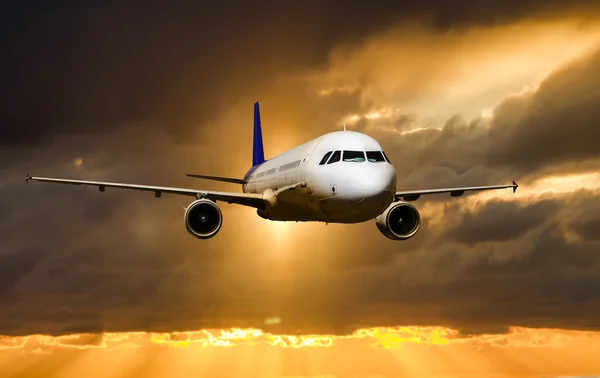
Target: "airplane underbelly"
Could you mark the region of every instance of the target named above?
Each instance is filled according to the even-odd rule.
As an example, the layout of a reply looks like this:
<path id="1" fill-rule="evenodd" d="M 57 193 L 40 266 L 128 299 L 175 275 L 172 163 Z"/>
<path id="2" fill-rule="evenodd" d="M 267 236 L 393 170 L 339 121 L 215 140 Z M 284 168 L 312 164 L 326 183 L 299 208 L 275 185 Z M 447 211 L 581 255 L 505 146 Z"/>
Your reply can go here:
<path id="1" fill-rule="evenodd" d="M 306 189 L 296 188 L 298 189 L 288 190 L 279 194 L 276 205 L 264 212 L 259 212 L 260 216 L 267 219 L 281 221 L 316 221 L 334 223 L 356 223 L 371 220 L 383 212 L 392 201 L 394 197 L 387 193 L 377 197 L 365 198 L 359 201 L 354 197 L 351 199 L 343 195 L 334 196 L 326 198 L 318 198 L 311 195 Z"/>
<path id="2" fill-rule="evenodd" d="M 389 205 L 393 200 L 393 195 L 390 193 L 383 193 L 379 196 L 358 198 L 354 196 L 351 197 L 343 195 L 322 200 L 321 211 L 326 214 L 330 222 L 343 223 L 352 223 L 368 221 L 380 215 Z"/>

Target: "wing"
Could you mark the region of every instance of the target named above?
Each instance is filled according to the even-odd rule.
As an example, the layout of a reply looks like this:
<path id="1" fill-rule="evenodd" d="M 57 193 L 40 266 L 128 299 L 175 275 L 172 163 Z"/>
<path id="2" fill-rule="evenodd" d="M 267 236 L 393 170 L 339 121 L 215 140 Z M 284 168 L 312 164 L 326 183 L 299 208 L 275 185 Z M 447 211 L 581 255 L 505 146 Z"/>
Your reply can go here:
<path id="1" fill-rule="evenodd" d="M 482 191 L 512 188 L 514 193 L 518 187 L 518 183 L 514 182 L 510 185 L 486 186 L 456 188 L 436 189 L 405 191 L 395 193 L 395 200 L 414 201 L 418 200 L 421 195 L 437 194 L 448 193 L 454 197 L 458 197 L 463 196 L 464 192 L 471 191 Z"/>
<path id="2" fill-rule="evenodd" d="M 218 181 L 233 183 L 240 184 L 246 184 L 246 181 L 242 179 L 233 178 L 217 176 L 212 176 L 196 174 L 186 174 L 187 177 L 190 177 L 204 179 Z"/>
<path id="3" fill-rule="evenodd" d="M 264 200 L 262 194 L 238 193 L 209 191 L 181 188 L 143 185 L 108 182 L 78 180 L 40 177 L 33 177 L 27 174 L 26 179 L 26 183 L 30 180 L 44 182 L 75 185 L 85 185 L 98 187 L 101 192 L 104 192 L 107 187 L 145 191 L 154 192 L 156 197 L 160 197 L 163 193 L 188 196 L 199 198 L 206 198 L 215 201 L 220 201 L 252 207 L 259 209 L 265 209 L 266 205 Z"/>

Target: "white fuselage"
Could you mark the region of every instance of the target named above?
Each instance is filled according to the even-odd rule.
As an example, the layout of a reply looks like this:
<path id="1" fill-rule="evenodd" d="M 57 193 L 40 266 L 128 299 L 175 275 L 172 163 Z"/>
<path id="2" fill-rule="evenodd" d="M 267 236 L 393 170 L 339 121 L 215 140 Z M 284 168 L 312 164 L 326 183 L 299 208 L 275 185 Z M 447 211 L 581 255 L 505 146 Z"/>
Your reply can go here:
<path id="1" fill-rule="evenodd" d="M 267 219 L 283 221 L 316 221 L 342 223 L 355 223 L 371 220 L 383 212 L 393 201 L 396 190 L 396 172 L 385 156 L 381 147 L 376 140 L 364 134 L 348 131 L 340 131 L 327 134 L 279 155 L 252 168 L 246 175 L 243 189 L 244 193 L 263 193 L 269 204 L 267 210 L 259 210 L 257 214 Z M 322 161 L 327 153 L 329 161 Z"/>

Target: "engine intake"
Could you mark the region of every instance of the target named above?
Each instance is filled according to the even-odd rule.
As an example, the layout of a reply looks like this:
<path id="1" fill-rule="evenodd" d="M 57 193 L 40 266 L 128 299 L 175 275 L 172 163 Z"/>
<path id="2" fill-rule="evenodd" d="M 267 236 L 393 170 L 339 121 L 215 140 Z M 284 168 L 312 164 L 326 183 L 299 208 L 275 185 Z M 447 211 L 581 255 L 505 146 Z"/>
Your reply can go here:
<path id="1" fill-rule="evenodd" d="M 205 199 L 200 199 L 191 203 L 186 209 L 184 217 L 187 231 L 193 236 L 200 239 L 207 239 L 216 235 L 219 231 L 222 225 L 223 216 L 220 209 L 215 202 Z"/>
<path id="2" fill-rule="evenodd" d="M 420 227 L 421 223 L 421 219 L 420 214 L 416 208 L 410 204 L 403 202 L 397 202 L 391 204 L 385 211 L 376 218 L 376 224 L 381 233 L 390 239 L 395 240 L 407 240 L 416 234 Z"/>

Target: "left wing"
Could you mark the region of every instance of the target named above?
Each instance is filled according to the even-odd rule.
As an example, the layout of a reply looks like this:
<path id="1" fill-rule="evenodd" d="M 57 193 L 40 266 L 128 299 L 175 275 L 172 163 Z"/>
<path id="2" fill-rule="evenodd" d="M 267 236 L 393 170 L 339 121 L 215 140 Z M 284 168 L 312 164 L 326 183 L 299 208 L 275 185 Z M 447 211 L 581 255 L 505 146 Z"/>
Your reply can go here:
<path id="1" fill-rule="evenodd" d="M 213 176 L 196 174 L 186 174 L 187 177 L 199 178 L 204 179 L 233 183 L 240 184 L 246 184 L 246 181 L 242 179 L 233 178 L 217 176 Z"/>
<path id="2" fill-rule="evenodd" d="M 27 174 L 26 179 L 27 183 L 29 180 L 62 184 L 97 186 L 102 193 L 108 187 L 154 192 L 156 197 L 160 197 L 163 193 L 188 196 L 199 198 L 206 198 L 215 201 L 220 201 L 252 207 L 259 209 L 266 209 L 266 204 L 261 194 L 241 193 L 206 191 L 193 189 L 169 187 L 107 182 L 52 178 L 38 177 L 33 177 Z"/>
<path id="3" fill-rule="evenodd" d="M 486 186 L 469 187 L 457 188 L 435 189 L 421 190 L 407 191 L 395 192 L 395 201 L 401 200 L 408 201 L 415 201 L 419 199 L 421 195 L 437 194 L 448 193 L 454 197 L 459 197 L 463 195 L 465 191 L 479 191 L 494 190 L 501 189 L 512 188 L 514 193 L 518 187 L 518 183 L 514 182 L 510 185 Z"/>

